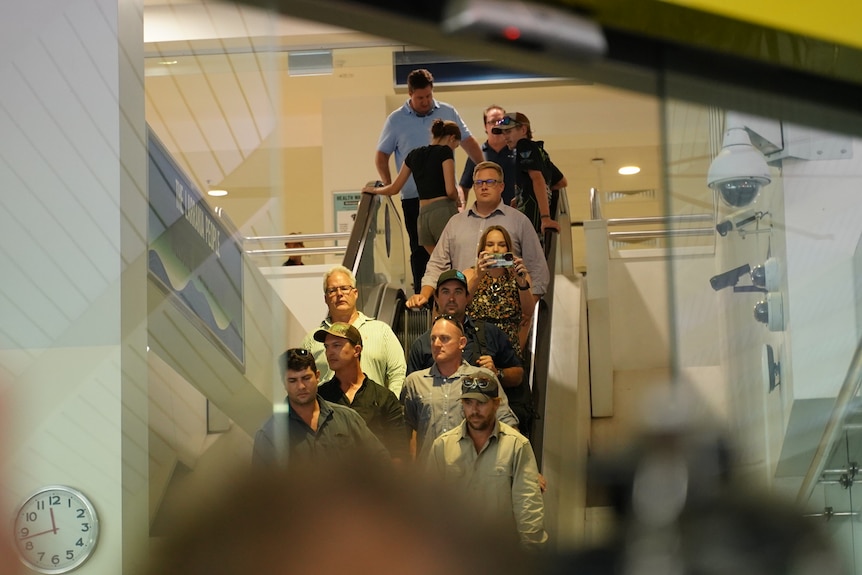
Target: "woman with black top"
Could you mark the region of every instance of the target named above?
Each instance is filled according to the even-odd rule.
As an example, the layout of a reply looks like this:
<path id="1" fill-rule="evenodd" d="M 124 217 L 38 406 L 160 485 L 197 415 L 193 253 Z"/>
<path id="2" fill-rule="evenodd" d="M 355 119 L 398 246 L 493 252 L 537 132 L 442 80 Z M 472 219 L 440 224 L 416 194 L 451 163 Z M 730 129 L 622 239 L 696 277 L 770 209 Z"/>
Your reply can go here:
<path id="1" fill-rule="evenodd" d="M 416 184 L 420 202 L 420 208 L 418 216 L 418 230 L 419 242 L 431 254 L 446 224 L 451 216 L 457 213 L 460 203 L 455 176 L 454 151 L 461 143 L 461 130 L 455 122 L 438 119 L 432 124 L 431 131 L 432 137 L 431 144 L 414 149 L 407 156 L 396 178 L 391 184 L 382 186 L 365 186 L 361 191 L 375 194 L 390 195 L 398 194 L 412 173 Z"/>

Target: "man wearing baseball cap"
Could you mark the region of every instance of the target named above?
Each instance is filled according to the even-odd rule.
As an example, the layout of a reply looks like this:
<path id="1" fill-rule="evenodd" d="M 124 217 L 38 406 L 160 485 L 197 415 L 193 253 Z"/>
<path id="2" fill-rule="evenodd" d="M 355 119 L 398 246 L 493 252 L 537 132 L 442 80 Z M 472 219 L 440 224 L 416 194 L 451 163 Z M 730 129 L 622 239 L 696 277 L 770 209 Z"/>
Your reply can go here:
<path id="1" fill-rule="evenodd" d="M 516 430 L 496 418 L 500 403 L 498 382 L 493 375 L 478 375 L 462 378 L 460 400 L 463 406 L 464 420 L 458 427 L 442 434 L 433 441 L 427 462 L 429 472 L 449 482 L 475 504 L 477 510 L 483 517 L 503 525 L 511 525 L 512 532 L 525 547 L 532 549 L 541 548 L 546 544 L 548 537 L 544 529 L 544 508 L 537 464 L 530 442 Z"/>
<path id="2" fill-rule="evenodd" d="M 318 387 L 318 394 L 329 402 L 347 406 L 358 412 L 370 429 L 387 448 L 394 460 L 407 460 L 409 440 L 404 423 L 401 407 L 398 399 L 392 391 L 376 383 L 363 372 L 361 365 L 361 356 L 363 347 L 361 334 L 355 326 L 342 322 L 335 322 L 314 332 L 314 339 L 323 344 L 326 358 L 333 377 Z"/>
<path id="3" fill-rule="evenodd" d="M 519 427 L 525 435 L 529 435 L 531 407 L 532 403 L 529 387 L 524 380 L 524 368 L 507 335 L 497 326 L 490 322 L 471 318 L 466 312 L 469 294 L 465 275 L 460 270 L 448 270 L 439 276 L 435 293 L 439 313 L 451 315 L 463 325 L 466 342 L 462 352 L 462 357 L 469 365 L 481 367 L 495 374 L 505 390 L 512 409 L 520 423 Z M 414 340 L 410 348 L 407 365 L 407 374 L 431 367 L 435 363 L 432 355 L 431 328 Z"/>

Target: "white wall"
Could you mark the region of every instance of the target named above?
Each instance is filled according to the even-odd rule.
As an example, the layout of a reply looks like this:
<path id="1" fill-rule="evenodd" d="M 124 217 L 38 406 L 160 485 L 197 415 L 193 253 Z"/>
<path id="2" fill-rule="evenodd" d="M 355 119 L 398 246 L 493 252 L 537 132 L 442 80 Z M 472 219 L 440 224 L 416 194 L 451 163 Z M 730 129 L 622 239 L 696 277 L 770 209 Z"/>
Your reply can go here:
<path id="1" fill-rule="evenodd" d="M 0 72 L 5 80 L 0 96 L 0 268 L 3 274 L 0 291 L 0 374 L 14 406 L 2 421 L 9 451 L 0 515 L 11 518 L 11 508 L 32 491 L 47 484 L 66 484 L 86 492 L 96 506 L 104 526 L 96 553 L 78 572 L 114 574 L 133 569 L 146 544 L 147 480 L 146 259 L 146 152 L 144 131 L 142 13 L 140 2 L 107 0 L 36 0 L 24 3 L 3 3 L 0 9 Z"/>

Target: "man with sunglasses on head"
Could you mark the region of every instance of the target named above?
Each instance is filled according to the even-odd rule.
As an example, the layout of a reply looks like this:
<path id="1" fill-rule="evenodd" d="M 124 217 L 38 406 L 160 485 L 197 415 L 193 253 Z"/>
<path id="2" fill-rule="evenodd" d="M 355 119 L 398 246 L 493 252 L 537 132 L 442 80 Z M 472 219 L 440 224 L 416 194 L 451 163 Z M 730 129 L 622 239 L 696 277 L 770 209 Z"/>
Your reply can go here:
<path id="1" fill-rule="evenodd" d="M 408 428 L 416 433 L 416 454 L 420 459 L 425 457 L 433 440 L 442 433 L 458 426 L 464 417 L 459 399 L 462 379 L 476 377 L 496 379 L 493 373 L 484 368 L 468 364 L 462 357 L 462 352 L 467 343 L 462 323 L 452 315 L 442 314 L 435 319 L 430 330 L 430 341 L 433 364 L 428 368 L 413 372 L 406 378 L 401 398 L 404 409 L 404 418 Z M 505 395 L 501 393 L 501 406 L 498 416 L 512 427 L 518 426 L 518 420 L 509 407 Z"/>
<path id="2" fill-rule="evenodd" d="M 363 351 L 363 339 L 357 328 L 347 323 L 335 322 L 330 327 L 318 329 L 313 338 L 324 345 L 326 358 L 330 368 L 334 373 L 333 378 L 319 385 L 318 394 L 328 401 L 349 407 L 359 413 L 370 429 L 383 443 L 395 461 L 407 461 L 409 439 L 404 423 L 401 406 L 398 399 L 391 391 L 376 383 L 364 374 L 361 367 L 361 358 Z"/>
<path id="3" fill-rule="evenodd" d="M 334 376 L 326 357 L 323 343 L 316 341 L 314 336 L 318 329 L 327 329 L 337 322 L 347 323 L 356 327 L 362 336 L 364 344 L 361 361 L 362 371 L 373 381 L 387 388 L 399 398 L 406 372 L 404 348 L 388 324 L 367 316 L 357 309 L 358 292 L 354 275 L 350 270 L 343 266 L 333 266 L 323 277 L 324 300 L 328 308 L 329 314 L 321 323 L 319 328 L 307 333 L 300 346 L 312 352 L 323 381 L 330 380 Z"/>
<path id="4" fill-rule="evenodd" d="M 390 456 L 383 444 L 371 431 L 358 413 L 348 407 L 328 402 L 318 395 L 319 374 L 313 356 L 306 348 L 292 348 L 282 354 L 278 361 L 284 387 L 287 393 L 286 409 L 274 409 L 274 413 L 255 435 L 252 459 L 252 464 L 264 466 L 280 466 L 313 463 L 330 463 L 340 460 L 356 459 L 381 465 L 391 465 Z"/>
<path id="5" fill-rule="evenodd" d="M 434 294 L 439 277 L 444 271 L 468 269 L 476 264 L 477 245 L 485 228 L 492 225 L 500 225 L 508 231 L 512 240 L 512 252 L 523 259 L 533 281 L 530 289 L 536 301 L 546 292 L 549 282 L 549 271 L 541 243 L 529 219 L 522 213 L 501 201 L 504 187 L 502 166 L 485 160 L 477 165 L 474 171 L 474 188 L 476 199 L 473 205 L 450 218 L 428 261 L 420 292 L 410 297 L 406 303 L 409 308 L 418 308 L 427 304 Z"/>
<path id="6" fill-rule="evenodd" d="M 518 419 L 525 434 L 529 434 L 531 404 L 529 388 L 524 379 L 524 370 L 520 359 L 505 332 L 491 322 L 471 318 L 466 312 L 469 297 L 466 276 L 458 270 L 449 270 L 440 275 L 435 293 L 437 307 L 440 313 L 451 315 L 464 327 L 465 345 L 462 351 L 462 358 L 471 365 L 481 367 L 495 374 L 508 395 L 512 410 Z M 408 374 L 420 370 L 428 368 L 434 363 L 431 330 L 428 330 L 413 341 L 410 349 L 407 368 Z"/>
<path id="7" fill-rule="evenodd" d="M 511 533 L 528 549 L 543 548 L 548 538 L 544 528 L 544 506 L 537 463 L 531 445 L 525 437 L 497 417 L 501 401 L 499 395 L 501 391 L 495 379 L 477 376 L 462 379 L 460 400 L 465 418 L 459 426 L 440 435 L 433 441 L 427 461 L 427 468 L 431 474 L 449 482 L 474 504 L 481 518 L 503 526 L 511 526 Z"/>

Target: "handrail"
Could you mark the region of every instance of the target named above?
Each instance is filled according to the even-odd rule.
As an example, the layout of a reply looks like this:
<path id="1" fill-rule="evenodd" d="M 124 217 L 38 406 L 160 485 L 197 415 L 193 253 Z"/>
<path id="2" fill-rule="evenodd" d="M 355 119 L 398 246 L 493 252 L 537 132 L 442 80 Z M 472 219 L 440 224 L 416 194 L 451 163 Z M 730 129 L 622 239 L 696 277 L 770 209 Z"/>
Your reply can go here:
<path id="1" fill-rule="evenodd" d="M 278 256 L 283 257 L 313 255 L 344 254 L 348 247 L 344 245 L 336 246 L 304 247 L 298 248 L 244 249 L 244 253 L 249 256 Z M 334 233 L 319 233 L 264 236 L 248 236 L 242 238 L 244 245 L 254 242 L 259 244 L 270 242 L 312 242 L 336 240 L 347 241 L 351 234 L 347 232 L 338 232 Z"/>
<path id="2" fill-rule="evenodd" d="M 818 445 L 811 463 L 802 482 L 797 498 L 797 503 L 804 504 L 810 499 L 815 485 L 823 473 L 829 456 L 835 443 L 843 432 L 843 423 L 852 410 L 852 401 L 862 386 L 862 339 L 860 339 L 841 388 L 838 394 L 828 422 Z"/>
<path id="3" fill-rule="evenodd" d="M 348 246 L 323 246 L 319 247 L 289 248 L 250 250 L 245 250 L 245 253 L 250 256 L 267 255 L 307 255 L 330 254 L 341 254 L 346 252 Z"/>
<path id="4" fill-rule="evenodd" d="M 333 233 L 292 234 L 288 235 L 264 236 L 248 236 L 243 238 L 243 242 L 260 241 L 282 241 L 280 242 L 291 241 L 297 242 L 312 241 L 339 240 L 348 240 L 351 234 L 350 232 L 335 232 Z"/>
<path id="5" fill-rule="evenodd" d="M 608 226 L 615 225 L 629 225 L 654 224 L 691 223 L 709 221 L 714 221 L 713 215 L 709 213 L 701 213 L 699 214 L 684 214 L 657 216 L 650 216 L 619 218 L 610 218 L 606 221 Z"/>
<path id="6" fill-rule="evenodd" d="M 682 237 L 709 236 L 713 235 L 716 231 L 712 228 L 686 228 L 684 229 L 654 230 L 646 230 L 610 232 L 607 234 L 609 239 L 621 241 L 632 240 L 656 239 L 680 236 Z"/>

